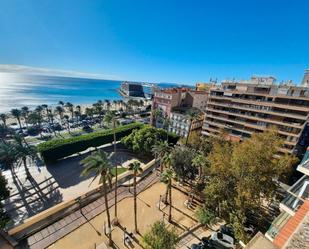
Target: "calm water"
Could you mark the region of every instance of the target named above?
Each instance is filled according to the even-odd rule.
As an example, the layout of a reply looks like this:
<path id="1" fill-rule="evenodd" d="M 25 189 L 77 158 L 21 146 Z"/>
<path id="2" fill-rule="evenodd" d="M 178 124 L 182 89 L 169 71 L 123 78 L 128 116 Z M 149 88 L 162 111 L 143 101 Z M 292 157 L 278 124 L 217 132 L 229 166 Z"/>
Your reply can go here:
<path id="1" fill-rule="evenodd" d="M 41 104 L 56 105 L 58 101 L 71 102 L 74 104 L 88 104 L 96 102 L 98 100 L 103 100 L 107 99 L 112 100 L 117 100 L 123 98 L 118 94 L 117 89 L 120 87 L 121 81 L 88 79 L 48 76 L 43 76 L 23 75 L 14 73 L 0 73 L 0 112 L 6 112 L 14 108 L 18 108 L 25 106 L 34 107 Z M 164 84 L 163 87 L 176 86 L 173 84 Z"/>

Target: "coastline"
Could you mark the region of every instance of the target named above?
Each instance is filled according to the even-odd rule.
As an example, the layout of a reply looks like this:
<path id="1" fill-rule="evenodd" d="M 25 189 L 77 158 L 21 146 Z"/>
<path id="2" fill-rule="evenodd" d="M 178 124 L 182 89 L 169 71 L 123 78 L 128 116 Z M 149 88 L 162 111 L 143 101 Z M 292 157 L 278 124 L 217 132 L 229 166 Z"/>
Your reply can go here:
<path id="1" fill-rule="evenodd" d="M 7 125 L 13 125 L 18 124 L 16 118 L 12 117 L 10 113 L 11 112 L 5 112 L 5 113 L 10 116 L 7 119 Z M 82 114 L 85 113 L 86 108 L 91 108 L 93 107 L 93 103 L 89 103 L 87 104 L 81 104 L 79 105 L 81 108 L 81 112 Z M 120 110 L 121 106 L 118 104 L 114 104 L 113 101 L 110 101 L 111 105 L 110 106 L 110 110 L 115 111 L 116 111 Z M 64 115 L 69 115 L 70 117 L 71 113 L 64 107 L 63 106 L 64 111 Z M 144 101 L 145 105 L 150 104 L 151 104 L 151 100 L 143 99 Z M 56 105 L 50 105 L 48 106 L 54 110 L 56 106 L 59 106 L 59 104 L 54 104 Z M 21 118 L 21 123 L 24 124 L 25 122 L 24 118 L 22 116 Z M 60 116 L 56 114 L 54 115 L 58 118 Z M 78 105 L 74 105 L 74 107 L 78 106 Z M 142 99 L 143 98 L 140 98 L 138 99 Z M 132 97 L 131 99 L 133 99 Z M 137 100 L 136 98 L 135 100 Z M 126 102 L 125 100 L 124 102 Z"/>

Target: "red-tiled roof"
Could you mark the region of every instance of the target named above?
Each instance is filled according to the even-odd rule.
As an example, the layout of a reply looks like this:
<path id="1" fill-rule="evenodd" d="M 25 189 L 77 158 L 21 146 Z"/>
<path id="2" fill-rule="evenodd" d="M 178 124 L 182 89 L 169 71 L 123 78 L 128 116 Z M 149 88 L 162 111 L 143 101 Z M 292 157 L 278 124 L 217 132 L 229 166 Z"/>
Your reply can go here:
<path id="1" fill-rule="evenodd" d="M 291 217 L 289 221 L 285 224 L 276 237 L 273 243 L 279 248 L 282 248 L 289 239 L 293 234 L 306 215 L 309 210 L 309 202 L 307 199 L 304 203 L 298 210 L 293 217 Z"/>

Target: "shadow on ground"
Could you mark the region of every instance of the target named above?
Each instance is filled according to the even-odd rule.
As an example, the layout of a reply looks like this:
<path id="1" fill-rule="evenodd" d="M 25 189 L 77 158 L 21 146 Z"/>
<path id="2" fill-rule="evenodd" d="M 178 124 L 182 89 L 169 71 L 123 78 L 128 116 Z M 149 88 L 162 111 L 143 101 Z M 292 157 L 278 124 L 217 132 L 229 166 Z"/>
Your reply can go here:
<path id="1" fill-rule="evenodd" d="M 60 188 L 67 188 L 78 184 L 83 181 L 93 177 L 93 174 L 86 177 L 80 177 L 83 167 L 79 162 L 91 154 L 91 152 L 67 158 L 57 162 L 57 163 L 51 165 L 47 165 L 47 169 L 53 177 L 58 184 Z M 147 163 L 151 159 L 138 156 L 127 150 L 121 145 L 117 145 L 118 152 L 110 157 L 111 161 L 114 166 L 116 165 L 120 166 L 128 160 L 137 159 L 143 163 Z M 111 153 L 113 150 L 113 146 L 109 146 L 102 149 L 108 153 Z"/>

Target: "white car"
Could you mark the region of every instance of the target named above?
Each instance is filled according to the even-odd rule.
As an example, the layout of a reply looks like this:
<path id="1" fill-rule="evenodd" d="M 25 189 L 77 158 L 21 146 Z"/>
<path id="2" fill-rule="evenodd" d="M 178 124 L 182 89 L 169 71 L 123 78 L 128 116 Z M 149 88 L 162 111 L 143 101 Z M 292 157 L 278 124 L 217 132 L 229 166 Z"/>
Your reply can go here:
<path id="1" fill-rule="evenodd" d="M 234 239 L 230 236 L 227 235 L 220 232 L 213 232 L 211 236 L 211 240 L 216 243 L 226 248 L 235 248 Z"/>

